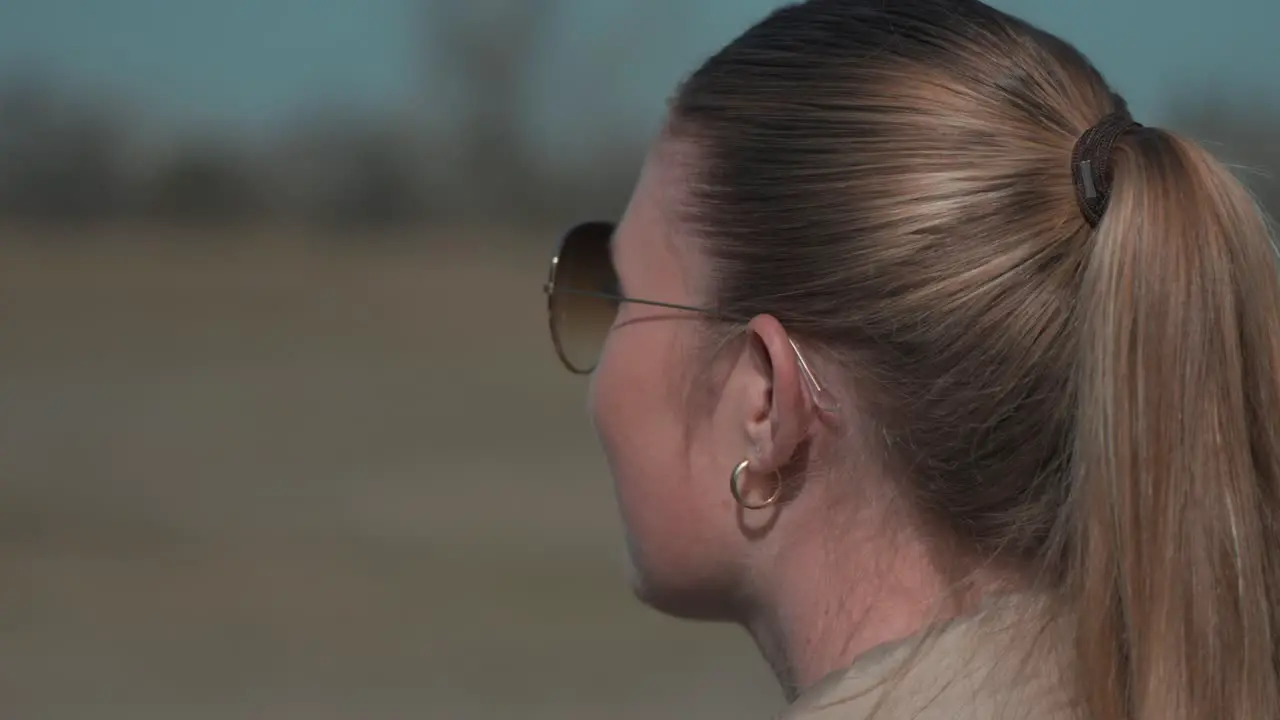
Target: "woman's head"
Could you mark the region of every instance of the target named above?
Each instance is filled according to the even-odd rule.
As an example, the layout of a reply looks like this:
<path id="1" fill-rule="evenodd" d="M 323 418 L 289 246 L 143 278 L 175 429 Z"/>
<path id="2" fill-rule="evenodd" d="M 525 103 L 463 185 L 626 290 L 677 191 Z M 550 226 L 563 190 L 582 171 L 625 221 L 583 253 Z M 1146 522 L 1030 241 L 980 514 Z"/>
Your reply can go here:
<path id="1" fill-rule="evenodd" d="M 1275 618 L 1280 562 L 1274 527 L 1280 484 L 1275 418 L 1280 416 L 1280 293 L 1264 224 L 1246 191 L 1199 147 L 1161 129 L 1136 128 L 1118 139 L 1099 180 L 1110 183 L 1110 202 L 1096 228 L 1081 207 L 1072 155 L 1083 133 L 1125 105 L 1081 54 L 1060 40 L 972 0 L 813 0 L 779 10 L 711 58 L 682 85 L 614 244 L 622 295 L 706 309 L 705 314 L 624 302 L 594 378 L 593 410 L 617 483 L 643 596 L 668 611 L 693 615 L 729 614 L 796 569 L 789 551 L 816 533 L 828 552 L 865 561 L 874 522 L 915 537 L 941 579 L 999 567 L 1001 577 L 1048 591 L 1076 618 L 1082 698 L 1096 717 L 1271 717 L 1277 708 Z M 744 511 L 728 493 L 729 472 L 746 458 L 744 481 L 766 497 L 775 476 L 787 481 L 783 499 L 762 512 Z M 804 374 L 806 358 L 839 407 L 824 407 Z"/>

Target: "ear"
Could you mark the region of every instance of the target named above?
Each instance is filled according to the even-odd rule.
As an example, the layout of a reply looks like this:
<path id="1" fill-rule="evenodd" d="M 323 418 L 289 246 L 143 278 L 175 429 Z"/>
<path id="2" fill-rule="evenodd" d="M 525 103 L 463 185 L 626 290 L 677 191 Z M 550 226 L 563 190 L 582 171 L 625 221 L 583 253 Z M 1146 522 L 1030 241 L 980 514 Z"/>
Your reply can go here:
<path id="1" fill-rule="evenodd" d="M 754 471 L 768 473 L 780 470 L 793 458 L 809 431 L 811 418 L 805 398 L 805 387 L 794 349 L 783 326 L 771 315 L 758 315 L 749 322 L 746 331 L 749 376 L 746 383 L 746 402 L 744 427 Z"/>

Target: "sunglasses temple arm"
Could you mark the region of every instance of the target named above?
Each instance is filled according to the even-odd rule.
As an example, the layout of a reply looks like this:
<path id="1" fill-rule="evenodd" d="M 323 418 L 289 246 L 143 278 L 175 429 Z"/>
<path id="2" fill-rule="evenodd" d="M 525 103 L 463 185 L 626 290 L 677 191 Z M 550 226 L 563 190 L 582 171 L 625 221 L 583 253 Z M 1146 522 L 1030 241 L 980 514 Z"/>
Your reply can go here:
<path id="1" fill-rule="evenodd" d="M 821 411 L 834 414 L 839 410 L 839 404 L 831 394 L 822 387 L 811 368 L 805 359 L 798 346 L 793 339 L 787 338 L 796 356 L 799 367 L 815 404 Z"/>
<path id="2" fill-rule="evenodd" d="M 840 405 L 831 394 L 822 387 L 800 350 L 794 339 L 788 338 L 815 405 L 822 411 L 834 414 L 839 410 Z M 571 289 L 557 290 L 554 286 L 554 280 L 548 280 L 543 288 L 548 295 L 555 292 L 614 300 L 622 302 L 633 302 L 649 305 L 705 313 L 710 312 L 703 308 L 629 298 L 613 294 Z"/>

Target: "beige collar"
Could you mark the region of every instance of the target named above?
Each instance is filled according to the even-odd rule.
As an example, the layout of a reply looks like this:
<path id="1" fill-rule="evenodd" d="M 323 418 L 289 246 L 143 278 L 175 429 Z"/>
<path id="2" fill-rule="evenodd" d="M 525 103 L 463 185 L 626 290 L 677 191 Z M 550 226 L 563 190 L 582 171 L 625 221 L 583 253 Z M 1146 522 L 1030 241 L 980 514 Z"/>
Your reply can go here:
<path id="1" fill-rule="evenodd" d="M 808 690 L 780 715 L 779 720 L 1011 720 L 1019 719 L 1066 720 L 1074 717 L 1063 680 L 1061 657 L 1062 623 L 1046 622 L 1042 604 L 1024 596 L 996 601 L 977 614 L 939 624 L 911 638 L 879 646 L 858 657 L 852 666 L 832 673 Z"/>

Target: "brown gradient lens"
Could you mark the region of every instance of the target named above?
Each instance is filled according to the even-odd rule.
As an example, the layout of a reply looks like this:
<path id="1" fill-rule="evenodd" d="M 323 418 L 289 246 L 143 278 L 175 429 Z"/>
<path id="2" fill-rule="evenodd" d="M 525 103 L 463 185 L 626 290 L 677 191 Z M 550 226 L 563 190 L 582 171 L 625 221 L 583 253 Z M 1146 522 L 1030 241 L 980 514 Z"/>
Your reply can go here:
<path id="1" fill-rule="evenodd" d="M 605 339 L 615 319 L 619 304 L 619 292 L 617 276 L 611 260 L 610 245 L 614 224 L 605 222 L 587 222 L 572 228 L 563 238 L 556 262 L 549 304 L 551 332 L 559 357 L 571 371 L 585 374 L 594 370 Z"/>

